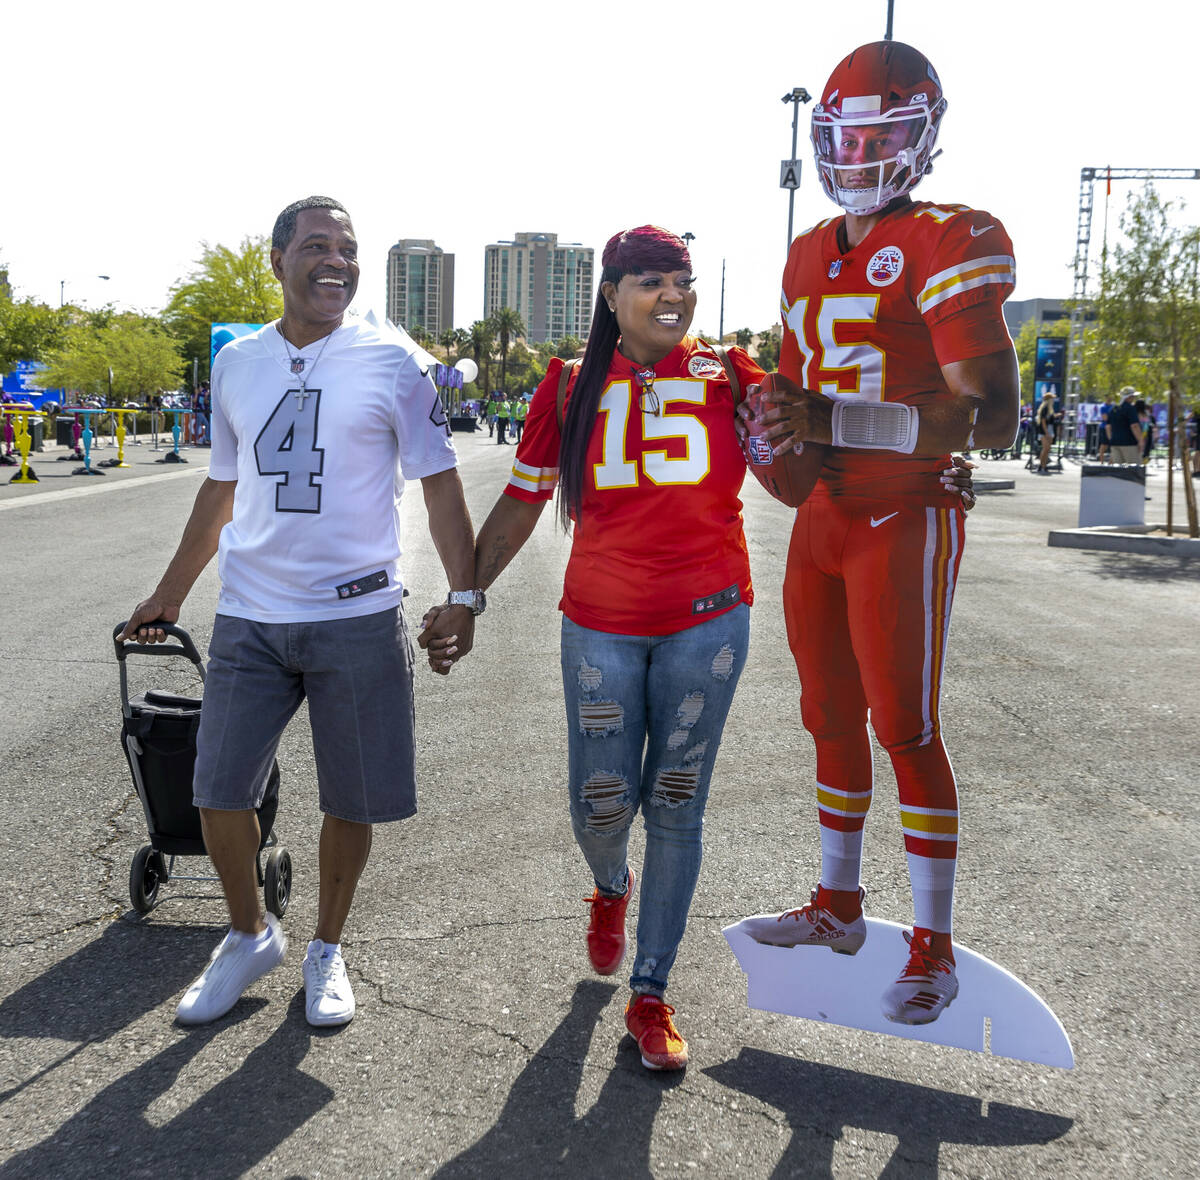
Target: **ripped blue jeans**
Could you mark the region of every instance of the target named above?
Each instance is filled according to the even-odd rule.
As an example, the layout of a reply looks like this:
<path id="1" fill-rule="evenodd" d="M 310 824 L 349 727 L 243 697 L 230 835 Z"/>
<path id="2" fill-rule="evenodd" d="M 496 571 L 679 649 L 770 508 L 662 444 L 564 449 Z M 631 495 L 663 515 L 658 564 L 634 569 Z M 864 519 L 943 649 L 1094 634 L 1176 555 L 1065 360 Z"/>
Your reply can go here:
<path id="1" fill-rule="evenodd" d="M 617 635 L 585 628 L 563 617 L 561 653 L 568 732 L 570 810 L 574 835 L 601 893 L 619 897 L 625 890 L 629 831 L 640 808 L 646 833 L 645 859 L 641 875 L 636 954 L 630 986 L 635 991 L 663 994 L 684 930 L 701 863 L 703 820 L 715 759 L 734 692 L 746 660 L 749 637 L 749 608 L 744 602 L 724 614 L 673 634 L 658 636 Z"/>

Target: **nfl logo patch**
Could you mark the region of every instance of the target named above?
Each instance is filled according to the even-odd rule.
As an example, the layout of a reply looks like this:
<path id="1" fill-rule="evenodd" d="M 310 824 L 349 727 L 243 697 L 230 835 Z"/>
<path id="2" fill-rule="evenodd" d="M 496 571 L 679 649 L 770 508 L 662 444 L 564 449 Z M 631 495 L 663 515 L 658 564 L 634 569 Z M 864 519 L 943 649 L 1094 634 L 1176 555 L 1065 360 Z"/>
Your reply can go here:
<path id="1" fill-rule="evenodd" d="M 841 259 L 835 259 L 830 264 L 828 270 L 828 278 L 832 280 L 838 277 L 842 268 L 842 263 Z"/>
<path id="2" fill-rule="evenodd" d="M 750 460 L 754 465 L 770 465 L 773 461 L 774 456 L 771 444 L 764 436 L 749 436 L 748 445 Z"/>

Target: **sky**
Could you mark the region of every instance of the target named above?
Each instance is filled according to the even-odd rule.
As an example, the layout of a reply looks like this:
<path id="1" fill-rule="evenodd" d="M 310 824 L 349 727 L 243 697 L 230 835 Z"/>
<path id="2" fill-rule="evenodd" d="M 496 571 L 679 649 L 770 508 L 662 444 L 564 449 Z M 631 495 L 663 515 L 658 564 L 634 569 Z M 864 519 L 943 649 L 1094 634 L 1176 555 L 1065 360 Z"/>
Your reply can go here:
<path id="1" fill-rule="evenodd" d="M 0 154 L 0 257 L 18 297 L 157 311 L 194 264 L 203 242 L 235 246 L 247 235 L 267 233 L 281 207 L 312 192 L 332 195 L 350 210 L 359 240 L 362 275 L 355 307 L 385 309 L 386 251 L 399 238 L 431 238 L 456 257 L 455 326 L 482 316 L 484 246 L 523 231 L 551 232 L 599 250 L 614 231 L 649 222 L 691 234 L 699 302 L 695 328 L 716 332 L 725 263 L 725 331 L 776 323 L 788 224 L 788 195 L 778 187 L 781 160 L 791 155 L 792 107 L 780 98 L 798 85 L 817 95 L 833 67 L 852 47 L 884 36 L 887 0 L 843 4 L 769 0 L 658 5 L 632 0 L 415 3 L 369 0 L 346 4 L 113 0 L 105 5 L 67 0 L 56 4 L 8 4 L 0 17 L 3 150 Z M 895 0 L 894 38 L 917 46 L 935 64 L 948 99 L 935 170 L 916 189 L 917 197 L 985 209 L 1002 220 L 1015 242 L 1019 299 L 1071 295 L 1081 166 L 1200 167 L 1200 144 L 1188 128 L 1195 54 L 1183 9 L 1169 0 L 1119 2 Z M 795 233 L 834 213 L 815 176 L 807 133 L 811 105 L 801 108 L 798 156 L 804 160 L 794 216 Z M 1200 183 L 1172 182 L 1162 192 L 1200 207 Z M 1132 185 L 1113 185 L 1111 233 Z M 1097 188 L 1093 256 L 1098 252 L 1106 194 Z"/>

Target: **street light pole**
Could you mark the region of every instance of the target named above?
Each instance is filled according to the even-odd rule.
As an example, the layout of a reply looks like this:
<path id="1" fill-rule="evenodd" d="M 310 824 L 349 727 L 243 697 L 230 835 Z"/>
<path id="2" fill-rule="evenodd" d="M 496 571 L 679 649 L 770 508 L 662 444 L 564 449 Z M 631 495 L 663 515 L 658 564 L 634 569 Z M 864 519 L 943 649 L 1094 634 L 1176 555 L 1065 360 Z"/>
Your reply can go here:
<path id="1" fill-rule="evenodd" d="M 60 309 L 65 305 L 65 284 L 67 280 L 60 280 Z M 111 279 L 109 275 L 102 274 L 95 276 L 99 279 L 107 281 Z"/>
<path id="2" fill-rule="evenodd" d="M 722 262 L 721 294 L 720 301 L 719 330 L 718 341 L 723 344 L 724 332 L 725 285 L 725 273 L 726 261 L 723 257 Z"/>
<path id="3" fill-rule="evenodd" d="M 781 102 L 793 104 L 792 142 L 790 159 L 795 161 L 798 143 L 798 124 L 799 106 L 803 103 L 807 103 L 811 100 L 811 96 L 804 87 L 797 87 L 782 97 Z M 794 200 L 795 187 L 789 187 L 789 202 L 787 247 L 790 251 L 793 234 Z"/>

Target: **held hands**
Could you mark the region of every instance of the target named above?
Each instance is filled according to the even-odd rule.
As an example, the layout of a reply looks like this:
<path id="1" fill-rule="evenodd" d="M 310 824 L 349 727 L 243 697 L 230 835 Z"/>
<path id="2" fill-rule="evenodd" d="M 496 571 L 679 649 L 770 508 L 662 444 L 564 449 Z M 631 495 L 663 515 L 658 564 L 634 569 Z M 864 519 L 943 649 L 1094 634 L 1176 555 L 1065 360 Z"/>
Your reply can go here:
<path id="1" fill-rule="evenodd" d="M 782 374 L 776 372 L 765 375 L 760 385 L 747 387 L 747 396 L 737 408 L 738 420 L 734 425 L 740 440 L 746 433 L 745 423 L 754 417 L 753 408 L 755 401 L 761 401 L 761 410 L 756 420 L 767 428 L 761 433 L 771 444 L 775 456 L 809 441 L 832 445 L 832 400 L 821 394 L 802 389 Z"/>
<path id="2" fill-rule="evenodd" d="M 135 641 L 141 644 L 164 643 L 168 637 L 166 632 L 160 628 L 149 625 L 157 622 L 174 623 L 178 621 L 181 607 L 177 604 L 168 604 L 156 594 L 153 594 L 135 608 L 119 638 L 122 642 Z"/>
<path id="3" fill-rule="evenodd" d="M 440 675 L 448 675 L 455 663 L 471 651 L 473 644 L 475 617 L 469 607 L 463 606 L 451 606 L 443 603 L 435 605 L 426 612 L 422 619 L 418 643 L 419 647 L 427 653 L 429 665 L 434 672 Z"/>

